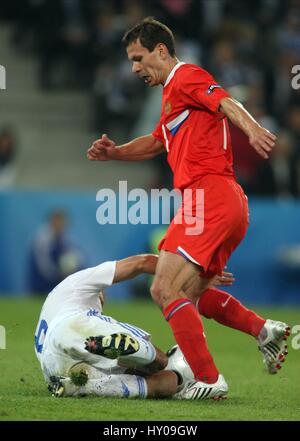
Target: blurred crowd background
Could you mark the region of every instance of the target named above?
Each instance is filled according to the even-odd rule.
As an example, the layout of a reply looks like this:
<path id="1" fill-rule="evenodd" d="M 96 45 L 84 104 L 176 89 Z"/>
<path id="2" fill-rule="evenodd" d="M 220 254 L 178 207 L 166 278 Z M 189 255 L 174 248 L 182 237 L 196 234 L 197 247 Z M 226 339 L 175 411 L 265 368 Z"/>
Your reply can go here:
<path id="1" fill-rule="evenodd" d="M 292 67 L 300 64 L 300 0 L 8 0 L 2 0 L 0 12 L 0 64 L 6 68 L 6 90 L 0 92 L 0 205 L 2 220 L 0 261 L 3 274 L 0 292 L 24 292 L 33 290 L 25 273 L 26 255 L 32 260 L 35 237 L 41 227 L 59 213 L 70 218 L 70 231 L 79 243 L 75 255 L 63 263 L 73 262 L 73 269 L 85 264 L 95 264 L 98 258 L 112 258 L 153 249 L 154 228 L 126 231 L 127 239 L 132 235 L 134 244 L 124 243 L 122 227 L 106 230 L 97 224 L 95 218 L 96 209 L 95 192 L 101 187 L 117 189 L 118 180 L 127 180 L 129 187 L 156 188 L 173 187 L 164 155 L 142 164 L 110 163 L 88 163 L 85 153 L 91 142 L 104 132 L 120 143 L 151 131 L 159 118 L 161 94 L 160 88 L 149 89 L 132 74 L 121 39 L 126 30 L 144 17 L 150 15 L 167 24 L 174 32 L 177 43 L 177 53 L 180 60 L 197 64 L 211 72 L 219 82 L 239 100 L 262 125 L 278 136 L 277 146 L 269 161 L 262 160 L 249 145 L 248 140 L 240 130 L 231 126 L 236 176 L 250 198 L 252 227 L 248 240 L 233 262 L 233 267 L 242 274 L 242 291 L 256 289 L 256 297 L 246 296 L 255 301 L 286 301 L 279 295 L 284 290 L 290 291 L 292 301 L 300 302 L 300 213 L 300 79 L 298 89 L 292 87 Z M 254 270 L 259 280 L 249 283 L 248 271 Z M 12 283 L 13 271 L 18 274 Z"/>

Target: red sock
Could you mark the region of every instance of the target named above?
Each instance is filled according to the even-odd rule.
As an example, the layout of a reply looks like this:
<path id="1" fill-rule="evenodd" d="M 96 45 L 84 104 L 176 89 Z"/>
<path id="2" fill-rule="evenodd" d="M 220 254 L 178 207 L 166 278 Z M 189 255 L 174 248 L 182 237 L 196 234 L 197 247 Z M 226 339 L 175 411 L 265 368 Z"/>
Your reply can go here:
<path id="1" fill-rule="evenodd" d="M 215 365 L 212 357 L 209 352 L 204 334 L 202 321 L 195 307 L 188 298 L 181 298 L 174 301 L 172 301 L 163 311 L 165 318 L 169 323 L 172 329 L 175 338 L 193 372 L 196 379 L 211 384 L 216 382 L 218 378 L 218 371 Z"/>
<path id="2" fill-rule="evenodd" d="M 212 318 L 223 325 L 236 329 L 251 335 L 257 337 L 266 320 L 259 316 L 252 311 L 246 308 L 235 298 L 226 292 L 215 288 L 207 288 L 204 292 L 196 305 L 199 313 L 208 318 Z"/>

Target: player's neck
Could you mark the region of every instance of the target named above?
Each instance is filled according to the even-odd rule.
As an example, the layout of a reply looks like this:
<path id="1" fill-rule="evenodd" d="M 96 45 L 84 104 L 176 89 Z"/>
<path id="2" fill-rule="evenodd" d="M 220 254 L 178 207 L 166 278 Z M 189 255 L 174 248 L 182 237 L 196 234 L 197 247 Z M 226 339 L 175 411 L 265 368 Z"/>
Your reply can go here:
<path id="1" fill-rule="evenodd" d="M 180 62 L 178 58 L 177 57 L 173 57 L 169 59 L 166 67 L 163 73 L 162 83 L 160 83 L 164 86 L 171 72 L 178 63 Z"/>

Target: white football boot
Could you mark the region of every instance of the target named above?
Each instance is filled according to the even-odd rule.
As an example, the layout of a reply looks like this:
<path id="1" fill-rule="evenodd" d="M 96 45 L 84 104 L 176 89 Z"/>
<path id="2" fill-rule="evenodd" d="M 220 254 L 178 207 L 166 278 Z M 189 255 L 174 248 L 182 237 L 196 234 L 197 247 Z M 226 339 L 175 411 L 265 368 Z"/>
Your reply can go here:
<path id="1" fill-rule="evenodd" d="M 224 375 L 219 374 L 218 379 L 215 383 L 209 384 L 199 381 L 193 381 L 187 382 L 182 390 L 173 396 L 175 399 L 198 400 L 205 400 L 210 399 L 219 400 L 227 398 L 228 386 L 223 376 Z"/>
<path id="2" fill-rule="evenodd" d="M 261 352 L 263 357 L 263 361 L 267 369 L 270 374 L 276 374 L 282 366 L 282 364 L 285 360 L 285 356 L 288 354 L 286 341 L 288 336 L 290 335 L 290 327 L 285 323 L 268 319 L 265 323 L 257 339 L 258 343 L 258 348 Z"/>

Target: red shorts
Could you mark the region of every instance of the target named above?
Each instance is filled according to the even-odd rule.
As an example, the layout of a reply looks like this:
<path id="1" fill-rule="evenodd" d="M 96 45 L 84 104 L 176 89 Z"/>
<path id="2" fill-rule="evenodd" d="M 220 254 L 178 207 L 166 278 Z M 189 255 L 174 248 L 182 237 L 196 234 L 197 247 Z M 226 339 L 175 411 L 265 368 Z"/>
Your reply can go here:
<path id="1" fill-rule="evenodd" d="M 158 249 L 172 252 L 183 256 L 188 260 L 203 267 L 204 277 L 211 277 L 222 272 L 229 257 L 245 236 L 249 223 L 249 216 L 247 198 L 242 189 L 233 177 L 214 175 L 206 175 L 187 189 L 187 197 L 183 196 L 182 204 L 178 210 L 164 237 L 158 245 Z"/>

